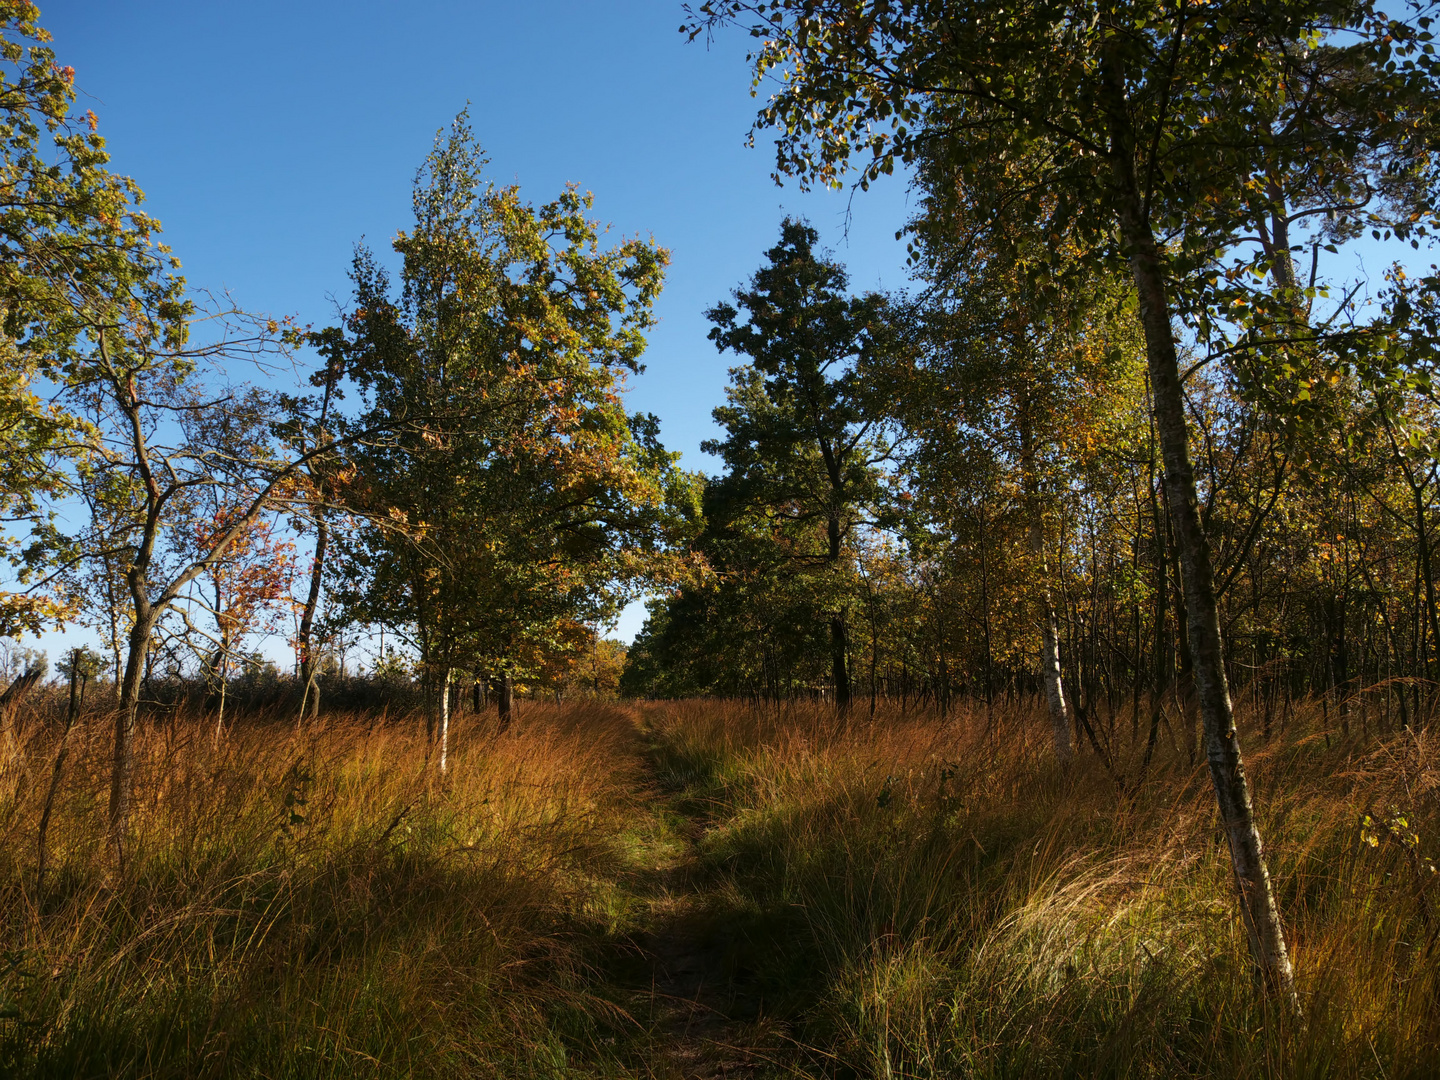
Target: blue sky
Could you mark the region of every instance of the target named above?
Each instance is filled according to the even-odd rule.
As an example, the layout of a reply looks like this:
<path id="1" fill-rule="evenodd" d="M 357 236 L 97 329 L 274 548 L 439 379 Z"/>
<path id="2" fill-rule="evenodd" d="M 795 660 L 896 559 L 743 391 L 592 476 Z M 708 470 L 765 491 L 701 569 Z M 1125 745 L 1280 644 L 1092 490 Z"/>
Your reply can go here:
<path id="1" fill-rule="evenodd" d="M 785 213 L 805 215 L 849 269 L 856 290 L 905 286 L 904 247 L 893 236 L 909 214 L 905 184 L 897 178 L 858 195 L 779 188 L 770 179 L 774 151 L 762 134 L 753 150 L 744 145 L 757 104 L 750 94 L 743 35 L 688 45 L 678 29 L 684 14 L 674 0 L 586 0 L 354 2 L 220 3 L 137 0 L 57 0 L 40 5 L 60 63 L 74 66 L 83 108 L 95 109 L 116 171 L 136 178 L 192 285 L 231 292 L 240 306 L 323 325 L 332 320 L 332 296 L 344 298 L 351 247 L 363 237 L 380 252 L 408 221 L 410 181 L 439 129 L 470 101 L 473 126 L 500 182 L 517 182 L 531 201 L 548 201 L 570 180 L 595 194 L 595 215 L 622 235 L 652 235 L 674 255 L 643 375 L 634 384 L 630 406 L 660 415 L 665 441 L 691 469 L 708 467 L 698 447 L 714 430 L 709 411 L 722 400 L 730 358 L 716 353 L 701 314 L 757 268 Z M 632 608 L 618 630 L 628 640 L 644 613 Z"/>

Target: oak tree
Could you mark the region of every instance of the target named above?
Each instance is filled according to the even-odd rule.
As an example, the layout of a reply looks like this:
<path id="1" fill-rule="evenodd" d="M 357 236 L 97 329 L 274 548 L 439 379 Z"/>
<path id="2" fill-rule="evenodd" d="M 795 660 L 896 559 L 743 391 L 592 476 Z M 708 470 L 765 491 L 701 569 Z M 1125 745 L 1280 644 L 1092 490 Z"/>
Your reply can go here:
<path id="1" fill-rule="evenodd" d="M 856 530 L 875 521 L 886 498 L 881 466 L 891 454 L 882 430 L 887 414 L 866 371 L 893 342 L 886 299 L 882 295 L 849 296 L 845 268 L 817 252 L 818 233 L 805 223 L 786 218 L 777 244 L 766 253 L 767 262 L 735 296 L 735 304 L 722 303 L 706 313 L 716 347 L 747 357 L 747 365 L 733 369 L 728 403 L 713 412 L 726 437 L 705 443 L 703 449 L 724 459 L 733 497 L 752 509 L 760 506 L 798 531 L 813 525 L 812 536 L 791 553 L 790 561 L 827 600 L 832 679 L 837 709 L 848 710 L 851 698 L 847 600 L 844 588 L 836 588 L 844 546 Z"/>

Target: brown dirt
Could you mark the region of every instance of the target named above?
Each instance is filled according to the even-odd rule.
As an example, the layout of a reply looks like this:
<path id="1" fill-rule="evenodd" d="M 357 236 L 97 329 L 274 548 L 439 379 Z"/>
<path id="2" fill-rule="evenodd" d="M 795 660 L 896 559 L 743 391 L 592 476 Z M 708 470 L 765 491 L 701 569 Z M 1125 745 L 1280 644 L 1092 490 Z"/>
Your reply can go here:
<path id="1" fill-rule="evenodd" d="M 716 918 L 698 862 L 698 846 L 707 826 L 701 817 L 688 817 L 682 831 L 685 848 L 656 867 L 646 889 L 650 913 L 649 930 L 636 941 L 649 967 L 650 991 L 635 1005 L 648 1024 L 654 1058 L 646 1063 L 656 1080 L 713 1080 L 717 1078 L 755 1078 L 797 1074 L 780 1063 L 788 1056 L 780 1027 L 762 1016 L 762 1004 L 732 969 L 732 950 L 723 921 Z"/>

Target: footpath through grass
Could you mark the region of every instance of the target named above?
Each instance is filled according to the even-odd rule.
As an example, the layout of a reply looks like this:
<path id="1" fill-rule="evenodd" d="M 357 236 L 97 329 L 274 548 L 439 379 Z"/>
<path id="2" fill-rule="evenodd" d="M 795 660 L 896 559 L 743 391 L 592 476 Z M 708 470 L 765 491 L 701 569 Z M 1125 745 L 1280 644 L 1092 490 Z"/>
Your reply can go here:
<path id="1" fill-rule="evenodd" d="M 204 719 L 174 721 L 145 731 L 130 864 L 111 867 L 101 847 L 107 725 L 93 720 L 75 738 L 52 817 L 46 882 L 35 881 L 35 836 L 55 756 L 54 731 L 11 740 L 0 756 L 0 1075 L 48 1077 L 535 1077 L 548 1078 L 1194 1076 L 1432 1076 L 1440 1056 L 1440 987 L 1432 858 L 1440 830 L 1440 754 L 1428 733 L 1346 742 L 1297 721 L 1267 748 L 1251 738 L 1251 769 L 1308 1013 L 1305 1029 L 1287 1028 L 1252 985 L 1206 774 L 1164 753 L 1138 791 L 1125 791 L 1092 759 L 1061 772 L 1050 760 L 1042 721 L 1032 714 L 856 717 L 842 726 L 824 709 L 759 710 L 720 702 L 528 707 L 504 736 L 479 717 L 460 722 L 449 775 L 439 778 L 416 721 L 378 725 L 337 716 L 302 734 L 284 721 L 247 723 L 217 742 Z"/>

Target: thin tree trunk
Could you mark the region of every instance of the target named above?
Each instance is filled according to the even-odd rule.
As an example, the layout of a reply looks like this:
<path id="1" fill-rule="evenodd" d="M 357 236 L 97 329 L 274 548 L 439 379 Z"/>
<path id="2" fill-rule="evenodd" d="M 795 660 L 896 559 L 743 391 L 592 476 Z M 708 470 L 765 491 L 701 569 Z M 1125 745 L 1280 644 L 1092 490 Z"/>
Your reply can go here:
<path id="1" fill-rule="evenodd" d="M 867 591 L 867 609 L 870 633 L 869 694 L 869 715 L 872 722 L 876 713 L 878 697 L 878 625 L 876 617 L 873 580 L 868 575 L 866 579 Z"/>
<path id="2" fill-rule="evenodd" d="M 848 713 L 851 700 L 851 692 L 848 668 L 848 639 L 844 607 L 832 614 L 830 623 L 831 665 L 837 713 Z M 828 561 L 831 574 L 838 573 L 840 568 L 841 540 L 841 524 L 838 513 L 831 511 L 827 521 Z M 841 491 L 837 483 L 835 497 L 840 499 Z"/>
<path id="3" fill-rule="evenodd" d="M 215 740 L 217 745 L 224 732 L 225 718 L 228 684 L 228 672 L 229 642 L 222 640 L 218 675 L 219 683 L 219 701 L 217 721 L 215 733 Z"/>
<path id="4" fill-rule="evenodd" d="M 126 663 L 122 682 L 120 703 L 116 718 L 111 784 L 108 812 L 108 841 L 117 866 L 123 866 L 125 854 L 125 839 L 132 796 L 134 765 L 134 745 L 140 697 L 153 628 L 153 619 L 138 617 L 129 635 Z"/>
<path id="5" fill-rule="evenodd" d="M 322 586 L 324 565 L 328 544 L 328 524 L 322 514 L 317 516 L 316 544 L 308 591 L 297 635 L 301 666 L 302 699 L 297 723 L 318 716 L 319 708 L 318 666 L 313 648 L 313 628 Z"/>
<path id="6" fill-rule="evenodd" d="M 1052 727 L 1057 758 L 1062 762 L 1068 761 L 1073 753 L 1070 718 L 1064 691 L 1057 619 L 1052 600 L 1049 583 L 1050 575 L 1045 553 L 1043 525 L 1036 474 L 1032 432 L 1027 412 L 1023 407 L 1020 425 L 1022 481 L 1025 498 L 1029 545 L 1035 562 L 1036 588 L 1035 600 L 1041 633 L 1040 668 Z"/>
<path id="7" fill-rule="evenodd" d="M 108 642 L 113 660 L 114 694 L 119 694 L 122 681 L 122 672 L 120 654 L 120 603 L 115 583 L 111 557 L 107 555 L 103 560 L 103 570 L 105 578 L 107 615 L 110 630 Z"/>
<path id="8" fill-rule="evenodd" d="M 21 703 L 41 677 L 41 671 L 37 669 L 30 669 L 19 675 L 0 697 L 0 732 L 8 736 L 18 734 L 18 725 L 16 721 Z"/>
<path id="9" fill-rule="evenodd" d="M 446 667 L 442 673 L 438 704 L 438 717 L 439 767 L 442 774 L 446 772 L 448 765 L 448 735 L 451 712 L 451 689 L 452 669 Z"/>
<path id="10" fill-rule="evenodd" d="M 1069 760 L 1073 752 L 1070 734 L 1069 711 L 1065 699 L 1061 669 L 1058 629 L 1055 613 L 1047 589 L 1041 588 L 1039 601 L 1042 643 L 1042 672 L 1048 709 L 1052 724 L 1057 756 L 1061 761 Z"/>
<path id="11" fill-rule="evenodd" d="M 1154 645 L 1154 666 L 1150 705 L 1151 711 L 1149 729 L 1141 770 L 1142 779 L 1152 760 L 1164 709 L 1164 698 L 1173 664 L 1169 643 L 1167 623 L 1167 605 L 1169 586 L 1168 564 L 1169 560 L 1166 539 L 1166 530 L 1155 494 L 1153 474 L 1150 481 L 1150 493 L 1155 542 L 1156 574 L 1156 599 Z"/>
<path id="12" fill-rule="evenodd" d="M 320 702 L 316 659 L 313 649 L 313 627 L 322 588 L 324 567 L 328 547 L 329 529 L 324 513 L 325 480 L 319 475 L 317 463 L 309 469 L 312 480 L 316 480 L 319 499 L 316 509 L 316 542 L 307 596 L 297 637 L 301 663 L 302 699 L 296 725 L 303 724 L 306 717 L 318 717 Z M 335 356 L 331 354 L 327 358 L 324 388 L 317 428 L 322 438 L 341 369 Z M 381 640 L 381 657 L 384 658 L 383 626 Z"/>
<path id="13" fill-rule="evenodd" d="M 513 702 L 513 683 L 511 675 L 507 672 L 500 677 L 497 696 L 497 708 L 499 723 L 499 729 L 502 733 L 507 730 L 512 720 Z"/>
<path id="14" fill-rule="evenodd" d="M 848 710 L 851 702 L 851 691 L 847 664 L 848 638 L 844 612 L 833 614 L 830 624 L 832 675 L 834 682 L 837 711 L 844 712 Z"/>
<path id="15" fill-rule="evenodd" d="M 1425 625 L 1430 637 L 1430 651 L 1421 650 L 1422 663 L 1421 676 L 1427 678 L 1431 676 L 1428 662 L 1430 655 L 1440 661 L 1440 605 L 1437 605 L 1424 485 L 1413 478 L 1409 469 L 1401 458 L 1403 475 L 1411 491 L 1417 540 L 1417 556 L 1425 599 L 1424 607 Z"/>
<path id="16" fill-rule="evenodd" d="M 1263 851 L 1241 755 L 1224 668 L 1223 647 L 1210 552 L 1201 522 L 1189 449 L 1183 390 L 1162 261 L 1134 170 L 1134 141 L 1118 68 L 1107 58 L 1107 110 L 1110 124 L 1119 221 L 1138 295 L 1171 518 L 1182 574 L 1196 694 L 1205 731 L 1207 756 L 1222 823 L 1226 831 L 1252 954 L 1267 986 L 1284 997 L 1294 1013 L 1299 1011 L 1291 962 Z"/>
<path id="17" fill-rule="evenodd" d="M 983 641 L 984 647 L 983 670 L 986 711 L 986 732 L 989 733 L 993 724 L 994 697 L 993 692 L 993 655 L 988 577 L 988 542 L 985 513 L 982 505 L 980 512 L 980 575 Z"/>

